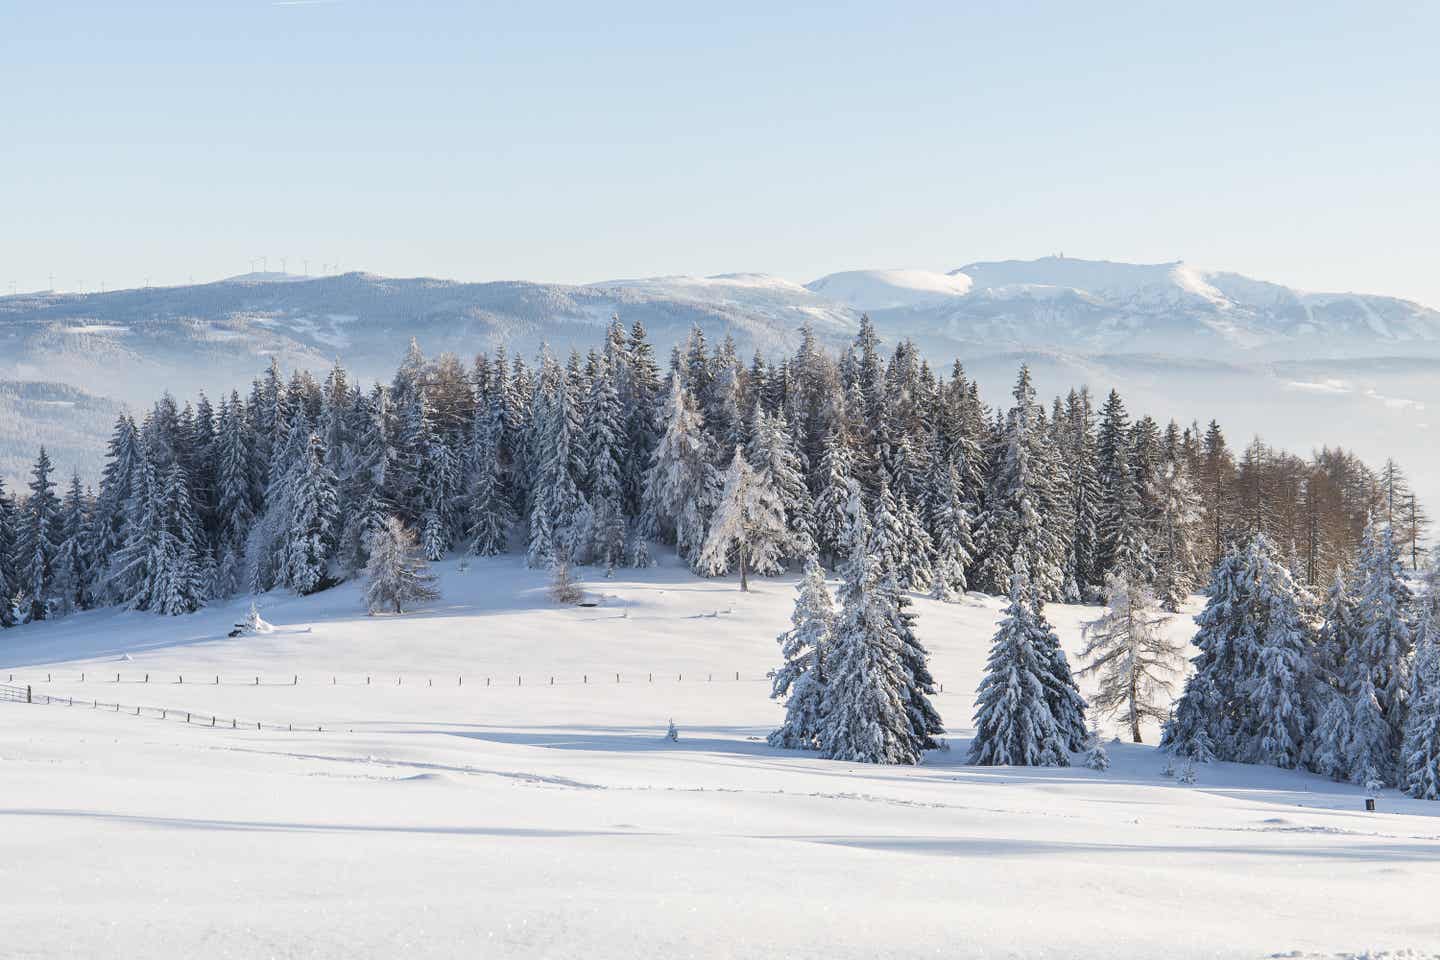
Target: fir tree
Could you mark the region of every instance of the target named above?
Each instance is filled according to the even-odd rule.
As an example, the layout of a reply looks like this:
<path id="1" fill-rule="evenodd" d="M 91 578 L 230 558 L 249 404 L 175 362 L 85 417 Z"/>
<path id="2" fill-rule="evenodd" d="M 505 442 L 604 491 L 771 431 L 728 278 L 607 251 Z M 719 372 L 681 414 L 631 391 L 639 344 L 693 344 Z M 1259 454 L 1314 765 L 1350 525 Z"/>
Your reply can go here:
<path id="1" fill-rule="evenodd" d="M 1034 595 L 1023 558 L 1016 558 L 1011 583 L 1010 602 L 993 641 L 982 680 L 977 691 L 975 715 L 976 734 L 969 751 L 969 762 L 978 765 L 1063 766 L 1069 763 L 1064 735 L 1058 727 L 1047 698 L 1045 676 L 1050 672 L 1047 630 L 1034 608 Z"/>
<path id="2" fill-rule="evenodd" d="M 90 551 L 93 540 L 88 501 L 77 472 L 72 479 L 61 509 L 60 535 L 61 539 L 54 566 L 55 593 L 60 613 L 65 614 L 90 608 L 94 603 L 90 578 L 94 563 Z"/>
<path id="3" fill-rule="evenodd" d="M 17 509 L 4 488 L 3 480 L 0 480 L 0 629 L 16 626 L 20 620 L 19 600 L 20 594 L 20 576 L 16 553 L 17 533 Z"/>
<path id="4" fill-rule="evenodd" d="M 1352 777 L 1358 777 L 1369 769 L 1387 784 L 1395 784 L 1399 771 L 1399 751 L 1405 727 L 1407 672 L 1413 648 L 1413 632 L 1409 609 L 1412 599 L 1390 527 L 1371 522 L 1364 535 L 1357 570 L 1358 587 L 1356 601 L 1358 640 L 1355 663 L 1363 675 L 1355 686 L 1358 698 L 1352 735 Z M 1374 722 L 1367 696 L 1374 699 L 1373 708 L 1384 722 Z"/>
<path id="5" fill-rule="evenodd" d="M 824 717 L 827 692 L 825 663 L 836 625 L 836 616 L 830 591 L 825 582 L 822 568 L 813 557 L 807 561 L 802 579 L 796 586 L 797 596 L 791 619 L 791 628 L 778 637 L 783 663 L 772 675 L 772 698 L 786 700 L 786 715 L 781 727 L 769 734 L 768 741 L 772 746 L 791 749 L 816 749 Z"/>
<path id="6" fill-rule="evenodd" d="M 509 532 L 514 520 L 512 507 L 503 485 L 500 460 L 500 441 L 503 431 L 503 403 L 496 398 L 485 408 L 477 409 L 469 460 L 469 499 L 468 512 L 470 523 L 467 534 L 469 552 L 476 556 L 492 556 L 507 552 Z"/>
<path id="7" fill-rule="evenodd" d="M 339 514 L 336 477 L 328 466 L 325 445 L 317 433 L 311 433 L 297 468 L 291 499 L 291 512 L 285 561 L 285 583 L 289 588 L 302 595 L 313 593 L 327 585 L 329 564 L 334 552 L 335 532 Z"/>
<path id="8" fill-rule="evenodd" d="M 705 542 L 709 518 L 716 500 L 716 480 L 710 457 L 710 445 L 694 402 L 678 376 L 673 381 L 669 400 L 665 406 L 663 433 L 655 447 L 646 481 L 643 536 L 655 536 L 675 545 L 680 557 L 693 565 L 697 564 Z"/>
<path id="9" fill-rule="evenodd" d="M 869 550 L 869 527 L 856 489 L 852 496 L 852 530 L 848 537 L 850 554 L 842 595 L 842 610 L 834 633 L 833 654 L 827 661 L 827 694 L 819 739 L 820 753 L 827 758 L 872 763 L 919 763 L 923 746 L 916 738 L 904 695 L 909 680 L 901 659 L 901 642 L 896 631 L 897 612 L 893 604 L 894 593 L 881 588 L 881 559 Z"/>
<path id="10" fill-rule="evenodd" d="M 18 569 L 21 592 L 25 599 L 25 619 L 42 620 L 47 618 L 56 602 L 55 563 L 63 533 L 60 503 L 52 479 L 53 465 L 42 445 L 32 473 L 28 496 L 20 510 L 17 550 Z"/>
<path id="11" fill-rule="evenodd" d="M 1403 766 L 1401 786 L 1408 795 L 1419 799 L 1440 800 L 1440 625 L 1429 610 L 1425 610 L 1421 615 L 1417 631 L 1416 654 L 1410 678 L 1409 703 L 1402 753 Z"/>

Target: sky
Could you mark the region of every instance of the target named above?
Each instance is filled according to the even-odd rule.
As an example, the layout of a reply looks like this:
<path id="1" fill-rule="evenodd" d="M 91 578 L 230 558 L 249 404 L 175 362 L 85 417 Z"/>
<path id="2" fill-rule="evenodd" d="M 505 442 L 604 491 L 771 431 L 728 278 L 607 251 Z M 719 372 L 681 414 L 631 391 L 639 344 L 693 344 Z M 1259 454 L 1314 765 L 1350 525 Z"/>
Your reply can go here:
<path id="1" fill-rule="evenodd" d="M 844 268 L 903 267 L 949 270 L 975 260 L 1067 256 L 1145 262 L 1181 260 L 1305 288 L 1394 294 L 1440 307 L 1440 73 L 1434 59 L 1440 4 L 840 3 L 394 3 L 329 0 L 102 4 L 0 0 L 0 291 L 96 289 L 217 279 L 265 266 L 295 273 L 361 269 L 388 275 L 579 282 L 622 277 L 762 271 L 804 282 Z"/>

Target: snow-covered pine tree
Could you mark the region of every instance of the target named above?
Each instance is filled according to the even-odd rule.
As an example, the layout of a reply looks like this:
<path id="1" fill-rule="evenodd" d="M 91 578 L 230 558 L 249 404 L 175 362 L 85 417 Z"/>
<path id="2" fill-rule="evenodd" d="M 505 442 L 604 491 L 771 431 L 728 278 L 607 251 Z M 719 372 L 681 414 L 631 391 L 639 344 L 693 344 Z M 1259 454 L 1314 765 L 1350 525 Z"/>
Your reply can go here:
<path id="1" fill-rule="evenodd" d="M 1117 392 L 1112 389 L 1104 406 L 1098 436 L 1097 460 L 1100 495 L 1096 572 L 1101 578 L 1113 572 L 1123 573 L 1127 578 L 1153 582 L 1154 572 L 1144 525 L 1143 506 L 1137 473 L 1132 463 L 1131 434 L 1128 417 L 1123 401 Z"/>
<path id="2" fill-rule="evenodd" d="M 164 535 L 161 541 L 161 551 L 152 585 L 151 609 L 163 615 L 179 615 L 193 612 L 204 606 L 209 597 L 209 586 L 214 574 L 204 553 L 199 521 L 195 514 L 188 481 L 179 462 L 171 465 L 165 477 L 161 507 L 161 513 Z"/>
<path id="3" fill-rule="evenodd" d="M 1122 575 L 1112 574 L 1107 586 L 1107 610 L 1100 618 L 1084 625 L 1085 646 L 1080 655 L 1089 662 L 1079 675 L 1099 677 L 1099 687 L 1090 705 L 1106 714 L 1123 716 L 1134 743 L 1142 743 L 1141 724 L 1146 721 L 1164 722 L 1169 714 L 1159 700 L 1162 693 L 1168 701 L 1174 690 L 1174 682 L 1183 670 L 1183 647 L 1166 636 L 1163 627 L 1168 619 L 1160 614 L 1155 596 L 1147 585 L 1126 580 Z"/>
<path id="4" fill-rule="evenodd" d="M 1307 765 L 1316 772 L 1342 781 L 1350 778 L 1351 715 L 1360 672 L 1358 656 L 1359 632 L 1355 604 L 1349 593 L 1342 569 L 1337 568 L 1324 605 L 1322 621 L 1314 651 L 1314 678 L 1311 695 L 1311 712 L 1315 718 L 1314 731 L 1306 746 Z"/>
<path id="5" fill-rule="evenodd" d="M 998 593 L 1009 591 L 1015 556 L 1025 560 L 1027 583 L 1041 602 L 1063 598 L 1065 545 L 1041 510 L 1053 497 L 1043 468 L 1050 456 L 1044 446 L 1046 439 L 1039 427 L 1039 412 L 1028 368 L 1022 366 L 1013 394 L 1015 400 L 996 439 L 993 462 L 975 535 L 979 558 L 976 577 L 979 588 Z"/>
<path id="6" fill-rule="evenodd" d="M 977 690 L 975 716 L 976 734 L 969 751 L 969 762 L 978 765 L 1068 766 L 1067 740 L 1057 725 L 1048 701 L 1045 678 L 1050 672 L 1047 632 L 1035 609 L 1034 594 L 1023 557 L 1016 557 L 1012 565 L 1010 601 L 993 641 L 984 676 Z"/>
<path id="7" fill-rule="evenodd" d="M 943 600 L 956 600 L 968 590 L 967 571 L 973 560 L 975 547 L 971 532 L 970 510 L 964 500 L 964 494 L 959 471 L 953 457 L 947 460 L 943 468 L 938 471 L 930 511 L 936 557 L 932 585 L 932 597 Z"/>
<path id="8" fill-rule="evenodd" d="M 434 585 L 435 579 L 417 546 L 415 537 L 396 516 L 389 516 L 368 537 L 365 598 L 368 613 L 389 612 L 399 614 L 419 603 L 437 598 L 439 594 Z"/>
<path id="9" fill-rule="evenodd" d="M 385 517 L 392 515 L 394 509 L 386 497 L 387 477 L 395 455 L 389 439 L 391 416 L 388 389 L 377 383 L 368 395 L 355 397 L 350 413 L 352 445 L 346 456 L 348 468 L 340 490 L 344 513 L 337 554 L 341 568 L 349 575 L 363 571 L 368 559 L 367 546 L 369 535 L 383 524 Z"/>
<path id="10" fill-rule="evenodd" d="M 1244 550 L 1238 545 L 1223 555 L 1212 574 L 1206 606 L 1196 618 L 1199 628 L 1193 641 L 1199 652 L 1192 660 L 1194 667 L 1162 733 L 1161 747 L 1198 762 L 1235 757 L 1237 744 L 1244 731 L 1244 718 L 1239 715 L 1239 685 L 1257 673 L 1258 651 L 1254 628 L 1248 617 L 1251 584 Z"/>
<path id="11" fill-rule="evenodd" d="M 1292 769 L 1300 763 L 1310 724 L 1306 699 L 1312 688 L 1312 641 L 1297 588 L 1288 569 L 1260 549 L 1259 538 L 1251 546 L 1255 590 L 1250 615 L 1255 623 L 1259 641 L 1258 672 L 1242 685 L 1251 727 L 1249 742 L 1238 759 Z"/>
<path id="12" fill-rule="evenodd" d="M 1157 468 L 1150 495 L 1156 514 L 1156 528 L 1153 532 L 1154 547 L 1152 551 L 1157 592 L 1162 608 L 1171 613 L 1177 612 L 1195 586 L 1194 575 L 1196 568 L 1195 542 L 1201 517 L 1200 501 L 1183 460 L 1177 456 L 1168 458 Z"/>
<path id="13" fill-rule="evenodd" d="M 674 544 L 681 558 L 695 567 L 705 544 L 708 522 L 718 495 L 716 476 L 711 465 L 710 446 L 693 399 L 679 377 L 674 377 L 663 415 L 663 431 L 655 447 L 646 482 L 642 534 Z"/>
<path id="14" fill-rule="evenodd" d="M 772 698 L 785 700 L 786 714 L 783 724 L 769 735 L 768 742 L 773 746 L 790 749 L 816 749 L 824 715 L 827 690 L 826 679 L 826 661 L 836 624 L 836 616 L 830 591 L 824 580 L 824 571 L 812 556 L 806 563 L 803 576 L 796 587 L 797 597 L 791 619 L 791 628 L 778 636 L 783 664 L 772 673 Z"/>
<path id="15" fill-rule="evenodd" d="M 934 549 L 930 536 L 908 496 L 902 494 L 896 504 L 896 520 L 900 535 L 899 548 L 896 552 L 898 563 L 895 573 L 897 583 L 906 590 L 923 591 L 930 587 L 934 578 Z"/>
<path id="16" fill-rule="evenodd" d="M 698 561 L 700 572 L 712 576 L 727 573 L 734 564 L 738 565 L 741 591 L 748 591 L 748 574 L 751 570 L 760 575 L 771 575 L 782 571 L 781 559 L 790 551 L 791 537 L 785 526 L 785 512 L 779 493 L 771 484 L 768 476 L 757 473 L 746 460 L 743 450 L 737 444 L 725 476 L 723 490 Z"/>
<path id="17" fill-rule="evenodd" d="M 662 386 L 653 351 L 642 323 L 637 319 L 632 325 L 626 346 L 625 367 L 627 373 L 622 394 L 623 411 L 629 455 L 622 465 L 626 516 L 638 517 L 643 513 L 648 471 L 659 436 L 656 428 L 658 407 Z"/>
<path id="18" fill-rule="evenodd" d="M 63 615 L 90 608 L 93 604 L 92 584 L 89 578 L 94 562 L 90 552 L 93 541 L 88 499 L 77 471 L 73 476 L 61 508 L 60 521 L 60 542 L 54 565 L 55 590 L 58 612 Z M 0 585 L 0 597 L 4 586 Z"/>
<path id="19" fill-rule="evenodd" d="M 869 550 L 869 528 L 857 484 L 851 497 L 852 523 L 847 539 L 849 555 L 841 594 L 842 610 L 834 632 L 827 667 L 827 694 L 818 739 L 820 754 L 826 758 L 871 763 L 919 763 L 923 748 L 915 735 L 904 694 L 910 680 L 901 660 L 901 642 L 896 631 L 897 611 L 893 604 L 894 592 L 883 588 L 880 579 L 882 560 Z"/>
<path id="20" fill-rule="evenodd" d="M 840 548 L 847 533 L 848 517 L 849 483 L 854 476 L 854 455 L 842 426 L 834 426 L 825 433 L 819 472 L 821 483 L 814 505 L 817 547 L 822 554 L 829 557 L 831 569 L 837 568 L 844 558 Z"/>
<path id="21" fill-rule="evenodd" d="M 1208 753 L 1225 760 L 1293 766 L 1300 762 L 1312 721 L 1312 706 L 1306 701 L 1313 687 L 1313 643 L 1304 613 L 1302 593 L 1266 537 L 1258 534 L 1226 555 L 1215 571 L 1206 608 L 1197 619 L 1200 627 L 1193 643 L 1202 651 L 1194 660 L 1196 671 L 1190 678 L 1163 736 L 1161 745 L 1198 761 Z"/>
<path id="22" fill-rule="evenodd" d="M 112 561 L 127 539 L 125 526 L 140 457 L 138 432 L 132 418 L 121 414 L 109 441 L 93 516 L 93 541 L 91 550 L 94 566 L 88 577 L 96 586 L 96 603 L 103 604 L 120 602 L 113 578 L 109 576 Z"/>
<path id="23" fill-rule="evenodd" d="M 752 412 L 753 435 L 746 451 L 748 459 L 760 483 L 775 491 L 784 510 L 784 524 L 790 535 L 786 551 L 786 558 L 801 558 L 810 556 L 817 548 L 815 533 L 814 506 L 805 478 L 799 453 L 783 414 L 767 415 L 757 403 Z"/>
<path id="24" fill-rule="evenodd" d="M 468 550 L 473 556 L 493 556 L 506 552 L 514 519 L 510 498 L 504 488 L 500 460 L 500 439 L 503 433 L 503 400 L 496 396 L 488 405 L 477 409 L 470 450 L 468 471 L 469 481 L 468 513 L 470 525 L 467 532 Z"/>
<path id="25" fill-rule="evenodd" d="M 455 529 L 458 525 L 461 483 L 460 464 L 449 443 L 441 436 L 432 431 L 428 441 L 429 450 L 422 475 L 424 485 L 422 523 L 422 548 L 428 560 L 439 561 L 449 551 Z"/>
<path id="26" fill-rule="evenodd" d="M 1097 453 L 1091 397 L 1087 386 L 1071 391 L 1066 398 L 1064 414 L 1065 456 L 1069 467 L 1072 523 L 1070 561 L 1071 565 L 1070 576 L 1082 598 L 1088 598 L 1102 583 L 1097 558 L 1100 518 L 1100 482 L 1097 470 Z"/>
<path id="27" fill-rule="evenodd" d="M 577 457 L 575 419 L 570 390 L 565 374 L 546 351 L 542 357 L 542 373 L 536 388 L 536 402 L 532 430 L 532 459 L 537 465 L 534 488 L 531 495 L 530 536 L 527 563 L 533 568 L 548 568 L 559 560 L 570 561 L 574 555 L 574 526 L 582 502 L 575 478 L 574 462 Z"/>
<path id="28" fill-rule="evenodd" d="M 216 424 L 213 452 L 214 459 L 216 532 L 215 549 L 218 559 L 217 577 L 212 594 L 218 598 L 233 596 L 243 585 L 244 549 L 254 520 L 250 465 L 249 436 L 238 394 L 233 392 L 229 398 L 222 398 Z"/>
<path id="29" fill-rule="evenodd" d="M 1407 717 L 1402 752 L 1402 779 L 1400 785 L 1408 795 L 1419 799 L 1440 800 L 1440 624 L 1426 604 L 1420 604 L 1421 609 L 1416 627 L 1416 652 L 1410 676 Z"/>
<path id="30" fill-rule="evenodd" d="M 622 407 L 612 362 L 608 353 L 598 357 L 586 412 L 586 464 L 591 516 L 591 540 L 585 551 L 610 574 L 615 567 L 624 563 L 627 537 L 622 467 L 627 457 Z"/>
<path id="31" fill-rule="evenodd" d="M 17 551 L 21 590 L 25 599 L 24 614 L 27 620 L 45 620 L 57 602 L 54 566 L 62 534 L 61 506 L 52 478 L 53 464 L 42 445 L 33 469 L 28 487 L 30 492 L 20 509 Z"/>
<path id="32" fill-rule="evenodd" d="M 20 620 L 19 600 L 20 594 L 20 577 L 16 554 L 18 513 L 16 506 L 5 490 L 3 480 L 0 480 L 0 629 L 16 626 Z"/>
<path id="33" fill-rule="evenodd" d="M 291 515 L 286 544 L 284 580 L 286 586 L 303 596 L 324 588 L 329 583 L 329 564 L 334 554 L 336 529 L 339 516 L 336 478 L 328 465 L 325 444 L 318 434 L 311 432 L 295 475 L 291 498 Z"/>
<path id="34" fill-rule="evenodd" d="M 1405 727 L 1407 673 L 1414 640 L 1410 617 L 1411 591 L 1407 585 L 1399 553 L 1389 526 L 1372 521 L 1365 531 L 1358 560 L 1356 608 L 1359 640 L 1355 662 L 1362 675 L 1354 688 L 1359 698 L 1354 707 L 1352 737 L 1352 779 L 1364 774 L 1369 767 L 1387 784 L 1396 784 L 1399 773 L 1399 752 Z M 1373 723 L 1366 691 L 1366 683 L 1383 723 Z"/>

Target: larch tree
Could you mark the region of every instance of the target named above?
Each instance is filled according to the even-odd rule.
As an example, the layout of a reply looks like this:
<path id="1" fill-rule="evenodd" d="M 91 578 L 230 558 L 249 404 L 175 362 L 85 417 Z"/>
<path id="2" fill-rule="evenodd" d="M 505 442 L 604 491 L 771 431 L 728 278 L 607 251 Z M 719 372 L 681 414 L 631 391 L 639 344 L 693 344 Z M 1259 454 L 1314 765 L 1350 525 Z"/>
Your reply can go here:
<path id="1" fill-rule="evenodd" d="M 369 535 L 367 548 L 368 560 L 366 570 L 365 600 L 368 613 L 390 612 L 400 614 L 420 603 L 438 598 L 439 593 L 435 586 L 435 578 L 417 544 L 414 534 L 397 517 L 389 516 Z"/>
<path id="2" fill-rule="evenodd" d="M 758 473 L 749 465 L 741 448 L 737 445 L 725 475 L 724 486 L 698 561 L 700 572 L 713 576 L 729 572 L 733 564 L 738 565 L 741 591 L 748 591 L 748 575 L 751 570 L 762 575 L 778 573 L 783 568 L 781 562 L 790 547 L 790 537 L 785 524 L 784 504 L 767 476 Z"/>
<path id="3" fill-rule="evenodd" d="M 1168 618 L 1160 613 L 1155 596 L 1148 586 L 1112 573 L 1107 585 L 1107 610 L 1100 618 L 1084 625 L 1085 645 L 1080 656 L 1089 663 L 1079 672 L 1081 676 L 1098 676 L 1099 687 L 1089 704 L 1106 714 L 1123 716 L 1134 743 L 1143 743 L 1141 725 L 1147 721 L 1162 723 L 1168 718 L 1167 705 L 1183 666 L 1183 646 L 1168 637 L 1163 628 Z M 1167 704 L 1160 703 L 1163 694 Z"/>

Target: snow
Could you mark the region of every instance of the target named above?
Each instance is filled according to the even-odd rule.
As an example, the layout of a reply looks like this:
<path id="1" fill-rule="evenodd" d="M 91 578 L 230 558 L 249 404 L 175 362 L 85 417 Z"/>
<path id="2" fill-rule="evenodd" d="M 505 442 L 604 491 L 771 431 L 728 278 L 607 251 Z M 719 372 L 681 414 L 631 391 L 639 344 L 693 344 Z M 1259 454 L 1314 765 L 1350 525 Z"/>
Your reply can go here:
<path id="1" fill-rule="evenodd" d="M 1167 760 L 1150 745 L 1109 744 L 1110 770 L 965 766 L 972 697 L 1003 601 L 972 594 L 956 605 L 915 597 L 919 637 L 930 649 L 953 744 L 916 767 L 862 766 L 769 748 L 762 740 L 783 715 L 763 674 L 780 662 L 775 636 L 789 625 L 795 577 L 756 578 L 742 595 L 734 577 L 698 580 L 665 555 L 659 567 L 602 580 L 593 568 L 576 571 L 607 598 L 599 608 L 554 607 L 545 596 L 546 576 L 513 557 L 438 563 L 443 598 L 411 616 L 365 618 L 355 583 L 302 599 L 274 593 L 257 602 L 276 632 L 227 640 L 251 599 L 177 619 L 102 610 L 4 633 L 0 676 L 76 702 L 74 707 L 0 703 L 5 855 L 0 881 L 8 950 L 21 956 L 796 957 L 1022 956 L 1093 957 L 1421 956 L 1440 949 L 1431 901 L 1440 879 L 1440 808 L 1382 791 L 1377 814 L 1364 814 L 1361 790 L 1297 772 L 1222 763 L 1199 767 L 1193 787 L 1159 775 Z M 88 707 L 94 699 L 309 728 L 304 732 L 237 730 Z M 1045 608 L 1072 657 L 1097 608 Z M 1194 626 L 1181 617 L 1167 628 L 1188 639 Z"/>
<path id="2" fill-rule="evenodd" d="M 969 277 L 915 269 L 850 270 L 831 274 L 805 285 L 811 291 L 861 311 L 902 308 L 923 304 L 932 304 L 963 296 L 970 292 L 972 284 Z"/>

